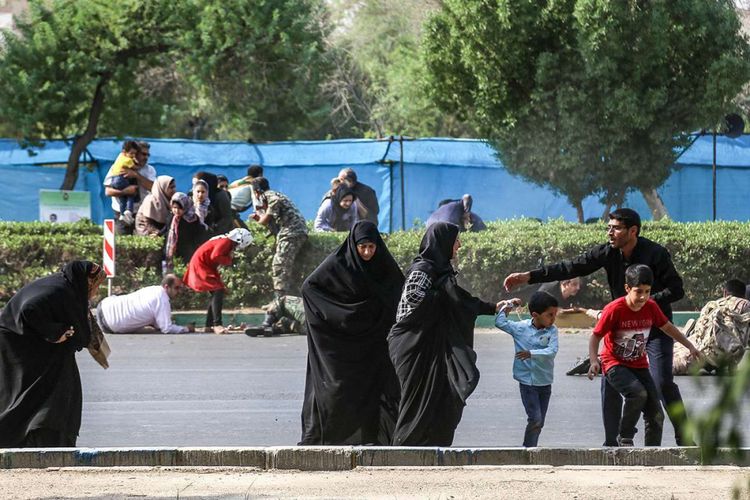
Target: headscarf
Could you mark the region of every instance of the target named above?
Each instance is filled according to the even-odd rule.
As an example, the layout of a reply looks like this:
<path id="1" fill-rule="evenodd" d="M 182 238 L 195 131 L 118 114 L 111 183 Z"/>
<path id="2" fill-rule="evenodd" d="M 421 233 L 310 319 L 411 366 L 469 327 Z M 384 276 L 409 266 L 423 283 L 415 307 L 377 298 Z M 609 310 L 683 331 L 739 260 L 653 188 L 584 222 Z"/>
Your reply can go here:
<path id="1" fill-rule="evenodd" d="M 193 185 L 193 192 L 192 190 L 193 198 L 191 198 L 194 205 L 194 210 L 200 221 L 205 227 L 205 219 L 207 216 L 209 207 L 211 203 L 209 196 L 210 190 L 208 184 L 205 180 L 199 179 Z M 202 184 L 206 189 L 207 193 L 207 197 L 201 202 L 197 202 L 194 197 L 195 197 L 195 188 L 198 184 Z"/>
<path id="2" fill-rule="evenodd" d="M 192 223 L 198 220 L 193 201 L 186 193 L 180 192 L 176 192 L 172 197 L 170 201 L 170 205 L 176 202 L 184 211 L 182 218 L 187 222 Z"/>
<path id="3" fill-rule="evenodd" d="M 210 202 L 215 202 L 216 196 L 219 190 L 218 187 L 218 179 L 216 175 L 208 172 L 199 172 L 194 175 L 194 177 L 205 182 L 207 186 L 208 190 L 208 198 L 212 201 Z"/>
<path id="4" fill-rule="evenodd" d="M 90 261 L 74 260 L 65 264 L 61 270 L 61 274 L 73 290 L 76 297 L 78 299 L 76 304 L 66 304 L 67 307 L 72 307 L 76 312 L 76 316 L 81 319 L 76 324 L 72 325 L 75 331 L 75 336 L 78 341 L 79 346 L 84 346 L 88 344 L 90 337 L 90 326 L 88 321 L 89 313 L 89 280 L 99 280 L 104 272 L 100 266 Z"/>
<path id="5" fill-rule="evenodd" d="M 180 218 L 173 217 L 167 235 L 165 247 L 165 255 L 168 262 L 171 262 L 175 254 L 179 238 Z M 182 217 L 186 222 L 191 223 L 199 219 L 194 210 L 192 200 L 184 193 L 180 192 L 176 192 L 172 197 L 170 201 L 170 205 L 176 203 L 184 210 Z"/>
<path id="6" fill-rule="evenodd" d="M 165 224 L 170 210 L 170 200 L 165 193 L 168 187 L 175 179 L 170 176 L 158 176 L 151 189 L 151 193 L 146 196 L 139 210 L 143 215 L 161 224 Z"/>
<path id="7" fill-rule="evenodd" d="M 64 265 L 61 271 L 66 280 L 70 283 L 75 292 L 76 296 L 81 298 L 83 302 L 88 303 L 89 291 L 89 278 L 93 279 L 96 278 L 103 272 L 100 266 L 92 262 L 88 261 L 74 260 Z"/>
<path id="8" fill-rule="evenodd" d="M 453 252 L 453 246 L 459 234 L 459 228 L 457 225 L 445 222 L 436 222 L 427 228 L 420 245 L 419 250 L 419 254 L 414 260 L 407 274 L 413 270 L 419 270 L 424 272 L 431 276 L 432 280 L 434 281 L 448 274 L 456 274 L 451 264 L 451 260 Z"/>
<path id="9" fill-rule="evenodd" d="M 331 218 L 330 225 L 336 230 L 349 230 L 350 228 L 343 221 L 345 215 L 351 209 L 345 209 L 341 207 L 340 202 L 345 197 L 351 195 L 353 199 L 353 203 L 356 201 L 357 197 L 352 188 L 349 187 L 346 183 L 342 183 L 331 197 L 332 216 Z"/>
<path id="10" fill-rule="evenodd" d="M 336 251 L 329 255 L 307 279 L 302 287 L 311 286 L 317 289 L 329 300 L 333 300 L 342 305 L 346 303 L 353 304 L 369 296 L 375 295 L 389 307 L 393 307 L 394 315 L 400 292 L 400 288 L 403 283 L 403 275 L 398 265 L 390 253 L 375 225 L 368 221 L 358 221 L 351 230 L 347 238 Z M 375 243 L 377 248 L 373 257 L 368 261 L 362 260 L 357 250 L 357 242 L 365 240 Z M 394 298 L 393 289 L 398 289 Z"/>

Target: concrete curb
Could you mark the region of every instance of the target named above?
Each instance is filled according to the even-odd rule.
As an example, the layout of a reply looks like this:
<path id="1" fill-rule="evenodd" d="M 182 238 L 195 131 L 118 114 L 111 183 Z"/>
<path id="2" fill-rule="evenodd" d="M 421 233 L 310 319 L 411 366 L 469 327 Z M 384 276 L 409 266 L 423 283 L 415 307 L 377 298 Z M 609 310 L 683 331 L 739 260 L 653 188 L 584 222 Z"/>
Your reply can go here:
<path id="1" fill-rule="evenodd" d="M 323 446 L 319 447 L 171 448 L 78 448 L 0 449 L 0 468 L 103 467 L 153 467 L 157 466 L 178 467 L 248 467 L 263 470 L 278 469 L 285 470 L 330 471 L 350 470 L 359 466 L 392 467 L 434 466 L 445 467 L 480 465 L 485 466 L 534 466 L 538 465 L 569 466 L 701 466 L 701 450 L 696 447 L 670 448 L 492 448 L 371 447 Z M 720 449 L 711 465 L 750 466 L 750 447 L 738 450 Z"/>

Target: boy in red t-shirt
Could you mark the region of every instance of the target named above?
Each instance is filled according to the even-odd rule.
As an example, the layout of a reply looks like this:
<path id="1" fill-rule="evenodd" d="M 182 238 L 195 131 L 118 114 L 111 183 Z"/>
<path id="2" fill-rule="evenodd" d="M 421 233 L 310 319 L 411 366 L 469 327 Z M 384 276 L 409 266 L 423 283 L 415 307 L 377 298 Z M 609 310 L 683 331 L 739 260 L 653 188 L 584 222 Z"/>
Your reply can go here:
<path id="1" fill-rule="evenodd" d="M 645 446 L 660 446 L 664 418 L 656 386 L 649 372 L 646 346 L 651 328 L 655 326 L 690 350 L 692 356 L 700 357 L 700 353 L 690 341 L 671 323 L 650 296 L 653 274 L 648 265 L 636 264 L 628 267 L 625 272 L 625 296 L 614 300 L 605 307 L 590 339 L 589 346 L 590 369 L 587 374 L 590 380 L 602 370 L 609 384 L 623 396 L 625 401 L 617 440 L 619 446 L 632 446 L 638 418 L 643 412 L 645 432 Z M 604 345 L 600 354 L 601 366 L 598 358 L 599 344 L 604 337 Z"/>

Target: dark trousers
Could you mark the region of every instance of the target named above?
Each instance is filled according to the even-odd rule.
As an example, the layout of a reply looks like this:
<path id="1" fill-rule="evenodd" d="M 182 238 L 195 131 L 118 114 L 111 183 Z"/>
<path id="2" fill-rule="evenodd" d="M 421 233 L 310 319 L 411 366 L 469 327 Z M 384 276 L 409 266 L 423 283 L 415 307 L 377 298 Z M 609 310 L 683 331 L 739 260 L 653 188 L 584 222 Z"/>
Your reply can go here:
<path id="1" fill-rule="evenodd" d="M 693 445 L 692 439 L 684 438 L 684 425 L 686 418 L 685 409 L 679 389 L 674 381 L 672 373 L 673 353 L 674 340 L 658 329 L 652 329 L 649 338 L 646 348 L 649 361 L 649 370 L 658 391 L 659 397 L 665 408 L 675 431 L 675 439 L 678 446 Z M 602 377 L 602 410 L 605 432 L 605 439 L 604 446 L 617 446 L 617 438 L 622 410 L 622 398 L 619 393 L 610 386 L 604 377 Z"/>
<path id="2" fill-rule="evenodd" d="M 223 289 L 209 292 L 210 296 L 206 319 L 206 327 L 210 327 L 223 325 L 222 314 L 224 291 Z"/>
<path id="3" fill-rule="evenodd" d="M 679 388 L 674 381 L 672 370 L 673 366 L 673 354 L 674 340 L 659 330 L 652 330 L 646 348 L 649 361 L 649 369 L 656 386 L 659 397 L 675 430 L 675 441 L 678 446 L 687 446 L 694 445 L 691 438 L 685 435 L 685 423 L 687 414 Z"/>
<path id="4" fill-rule="evenodd" d="M 26 436 L 21 447 L 28 448 L 72 447 L 76 447 L 77 436 L 64 433 L 60 431 L 46 428 L 31 429 Z"/>
<path id="5" fill-rule="evenodd" d="M 644 440 L 646 446 L 660 446 L 661 442 L 664 417 L 655 383 L 647 368 L 637 369 L 618 365 L 609 368 L 605 376 L 610 386 L 625 398 L 622 410 L 622 415 L 619 425 L 619 435 L 623 438 L 633 438 L 636 431 L 636 425 L 641 414 L 643 413 L 645 434 Z"/>
<path id="6" fill-rule="evenodd" d="M 522 402 L 527 415 L 527 424 L 524 436 L 523 447 L 536 447 L 538 443 L 538 439 L 544 424 L 551 394 L 551 385 L 541 386 L 533 386 L 520 383 L 519 385 Z"/>

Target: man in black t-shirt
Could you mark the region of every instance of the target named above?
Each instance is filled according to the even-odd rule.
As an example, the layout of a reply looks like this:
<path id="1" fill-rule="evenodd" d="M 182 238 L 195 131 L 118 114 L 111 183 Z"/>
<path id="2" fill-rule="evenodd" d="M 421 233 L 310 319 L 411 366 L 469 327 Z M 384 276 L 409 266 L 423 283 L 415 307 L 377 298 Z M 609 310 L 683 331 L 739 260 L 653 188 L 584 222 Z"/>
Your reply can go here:
<path id="1" fill-rule="evenodd" d="M 643 264 L 650 267 L 654 275 L 651 297 L 659 306 L 668 319 L 672 320 L 671 304 L 684 296 L 683 283 L 672 262 L 670 254 L 664 247 L 640 235 L 641 221 L 639 214 L 632 209 L 622 208 L 610 213 L 607 228 L 609 243 L 598 245 L 573 259 L 525 272 L 511 274 L 505 278 L 504 285 L 508 291 L 519 285 L 527 283 L 541 283 L 588 275 L 604 267 L 613 300 L 625 295 L 625 269 L 632 264 Z M 675 430 L 675 438 L 678 446 L 692 445 L 692 439 L 682 436 L 686 415 L 681 395 L 672 375 L 673 340 L 658 329 L 651 329 L 647 346 L 650 371 L 660 393 L 660 397 Z M 621 396 L 602 379 L 603 410 L 605 433 L 605 446 L 617 446 L 617 436 L 622 406 Z"/>

